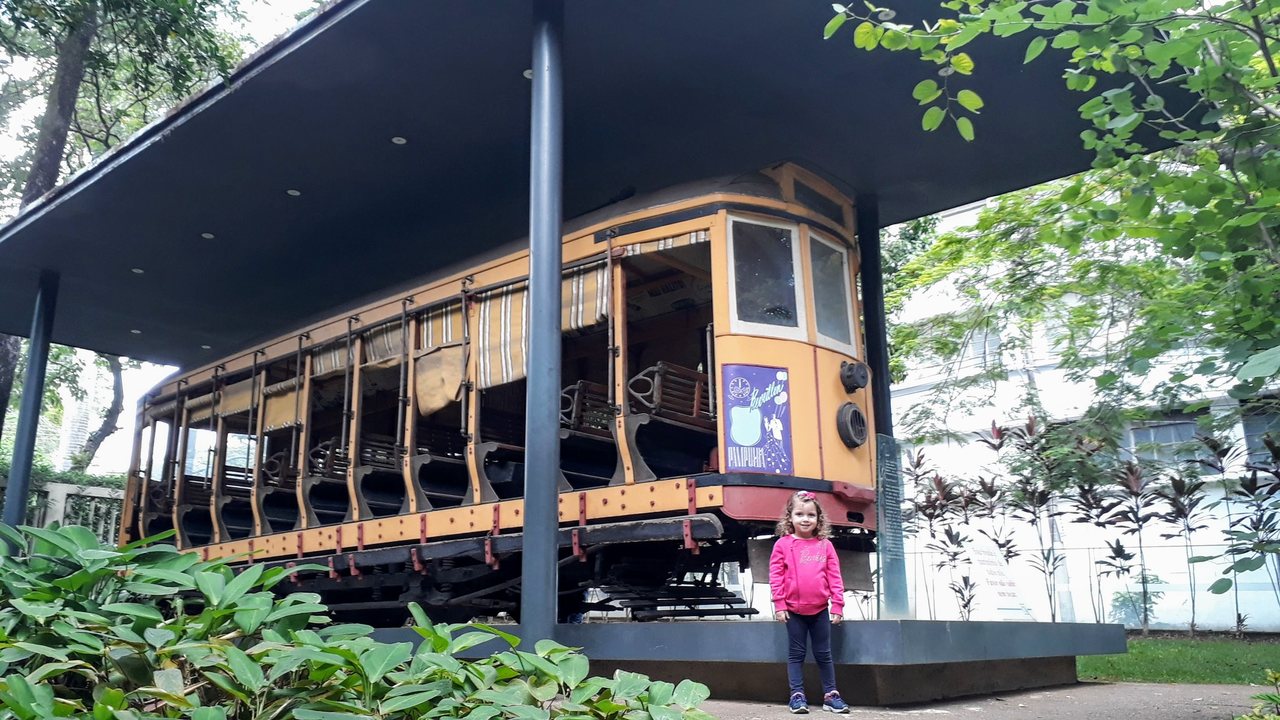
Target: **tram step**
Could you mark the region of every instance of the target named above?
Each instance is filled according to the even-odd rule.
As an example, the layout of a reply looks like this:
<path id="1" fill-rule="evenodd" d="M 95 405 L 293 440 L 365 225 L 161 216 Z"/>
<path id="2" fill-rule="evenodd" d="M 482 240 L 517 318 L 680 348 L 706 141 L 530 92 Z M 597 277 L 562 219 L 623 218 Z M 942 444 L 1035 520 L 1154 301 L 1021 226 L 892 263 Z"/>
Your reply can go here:
<path id="1" fill-rule="evenodd" d="M 646 609 L 651 609 L 670 606 L 682 606 L 686 607 L 720 605 L 740 605 L 746 602 L 743 598 L 734 596 L 721 598 L 695 598 L 673 599 L 633 599 L 621 600 L 611 595 L 609 600 L 624 607 Z"/>
<path id="2" fill-rule="evenodd" d="M 636 610 L 632 612 L 632 618 L 637 621 L 649 621 L 667 618 L 721 617 L 736 616 L 745 617 L 759 613 L 758 609 L 747 607 L 742 608 L 703 609 L 697 610 L 683 610 L 679 609 L 667 610 Z"/>

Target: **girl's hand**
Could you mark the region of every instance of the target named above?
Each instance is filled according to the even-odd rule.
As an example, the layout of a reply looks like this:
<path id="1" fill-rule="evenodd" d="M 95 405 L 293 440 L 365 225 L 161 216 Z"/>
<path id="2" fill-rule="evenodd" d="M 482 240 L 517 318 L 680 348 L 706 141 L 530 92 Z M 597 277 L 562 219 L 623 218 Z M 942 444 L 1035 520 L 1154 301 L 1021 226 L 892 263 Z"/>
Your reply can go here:
<path id="1" fill-rule="evenodd" d="M 831 620 L 832 624 L 840 624 L 843 619 L 842 615 L 832 615 Z"/>
<path id="2" fill-rule="evenodd" d="M 787 622 L 789 615 L 787 611 L 776 611 L 775 614 L 775 620 L 782 622 Z"/>

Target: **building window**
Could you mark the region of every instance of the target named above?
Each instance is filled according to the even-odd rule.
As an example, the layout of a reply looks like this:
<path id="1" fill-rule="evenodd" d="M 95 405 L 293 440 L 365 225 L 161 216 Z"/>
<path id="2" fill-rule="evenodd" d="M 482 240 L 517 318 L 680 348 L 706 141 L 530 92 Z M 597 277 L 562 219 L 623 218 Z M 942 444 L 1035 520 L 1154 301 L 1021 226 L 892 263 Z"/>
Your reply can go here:
<path id="1" fill-rule="evenodd" d="M 1249 463 L 1263 463 L 1271 461 L 1271 454 L 1263 442 L 1263 438 L 1269 434 L 1275 439 L 1280 441 L 1280 413 L 1270 412 L 1256 412 L 1246 414 L 1242 417 L 1242 421 Z"/>
<path id="2" fill-rule="evenodd" d="M 1001 339 L 998 331 L 978 328 L 972 331 L 959 359 L 958 364 L 959 368 L 986 368 L 998 362 L 1000 357 L 1000 347 Z"/>
<path id="3" fill-rule="evenodd" d="M 1134 423 L 1130 430 L 1131 436 L 1131 447 L 1137 459 L 1172 464 L 1182 463 L 1196 458 L 1199 454 L 1195 441 L 1197 425 L 1193 418 L 1170 418 L 1163 420 L 1147 421 Z"/>

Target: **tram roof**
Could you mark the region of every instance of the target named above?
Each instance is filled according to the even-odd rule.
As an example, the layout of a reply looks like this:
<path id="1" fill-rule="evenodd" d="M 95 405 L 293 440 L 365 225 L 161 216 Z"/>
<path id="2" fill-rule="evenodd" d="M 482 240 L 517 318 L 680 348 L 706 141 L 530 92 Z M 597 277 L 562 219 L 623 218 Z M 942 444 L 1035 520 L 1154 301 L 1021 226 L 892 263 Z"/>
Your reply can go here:
<path id="1" fill-rule="evenodd" d="M 229 79 L 200 93 L 0 227 L 0 332 L 27 335 L 39 270 L 58 270 L 61 286 L 53 338 L 55 342 L 192 368 L 302 324 L 332 309 L 495 248 L 528 232 L 530 5 L 406 0 L 339 0 L 244 63 Z M 650 0 L 642 3 L 568 2 L 564 40 L 565 134 L 564 211 L 566 219 L 597 208 L 631 187 L 642 193 L 705 177 L 737 174 L 789 159 L 819 173 L 848 194 L 875 193 L 887 225 L 1078 171 L 1091 159 L 1079 146 L 1078 96 L 1066 91 L 1052 61 L 1022 65 L 1023 42 L 972 43 L 977 73 L 964 81 L 987 100 L 975 142 L 965 144 L 951 130 L 924 134 L 910 89 L 931 70 L 905 53 L 868 53 L 854 48 L 847 33 L 824 43 L 820 32 L 832 13 L 828 2 Z M 936 8 L 929 0 L 902 0 L 899 15 Z"/>

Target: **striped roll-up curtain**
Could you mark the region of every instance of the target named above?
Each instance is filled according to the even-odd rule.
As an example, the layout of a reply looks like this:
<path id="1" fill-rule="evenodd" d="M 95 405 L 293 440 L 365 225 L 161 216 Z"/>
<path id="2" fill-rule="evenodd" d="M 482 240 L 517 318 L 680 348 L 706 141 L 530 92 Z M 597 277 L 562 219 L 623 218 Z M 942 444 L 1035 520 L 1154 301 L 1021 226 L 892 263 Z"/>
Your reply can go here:
<path id="1" fill-rule="evenodd" d="M 188 425 L 194 426 L 198 421 L 208 420 L 213 415 L 214 395 L 210 394 L 188 399 L 185 406 L 189 413 Z"/>
<path id="2" fill-rule="evenodd" d="M 484 389 L 526 378 L 528 306 L 528 281 L 522 281 L 480 295 L 478 301 L 479 332 L 476 341 L 479 388 Z M 580 330 L 605 321 L 608 315 L 610 285 L 606 263 L 602 261 L 569 270 L 564 274 L 561 291 L 561 319 L 562 331 Z"/>
<path id="3" fill-rule="evenodd" d="M 299 400 L 298 381 L 295 377 L 269 386 L 264 389 L 264 399 L 263 415 L 264 433 L 300 424 L 301 420 L 297 416 L 301 409 Z"/>
<path id="4" fill-rule="evenodd" d="M 464 338 L 464 319 L 462 301 L 454 300 L 429 309 L 420 316 L 421 329 L 420 336 L 421 340 L 419 349 L 424 350 L 461 342 Z"/>
<path id="5" fill-rule="evenodd" d="M 221 393 L 221 397 L 217 410 L 219 416 L 226 417 L 249 411 L 255 403 L 253 392 L 255 385 L 255 379 L 252 378 L 226 386 Z"/>
<path id="6" fill-rule="evenodd" d="M 411 351 L 412 347 L 405 345 L 404 333 L 399 318 L 380 326 L 364 334 L 363 346 L 365 357 L 365 363 L 382 366 L 391 366 L 399 363 L 406 349 Z M 407 325 L 404 330 L 409 330 Z"/>
<path id="7" fill-rule="evenodd" d="M 657 252 L 690 245 L 709 242 L 709 231 L 701 230 L 679 235 L 624 246 L 626 256 L 630 256 L 653 252 Z"/>
<path id="8" fill-rule="evenodd" d="M 478 385 L 481 390 L 522 379 L 526 376 L 526 368 L 528 309 L 528 285 L 527 280 L 481 294 L 478 299 L 478 336 L 475 340 L 478 365 Z"/>
<path id="9" fill-rule="evenodd" d="M 345 370 L 347 363 L 349 350 L 345 337 L 344 338 L 314 352 L 312 356 L 312 377 L 317 379 L 330 376 Z M 355 351 L 353 346 L 350 351 Z"/>
<path id="10" fill-rule="evenodd" d="M 146 409 L 145 414 L 146 418 L 150 420 L 172 420 L 174 413 L 177 408 L 178 401 L 175 397 L 175 399 L 156 405 L 151 406 Z"/>
<path id="11" fill-rule="evenodd" d="M 595 325 L 607 319 L 609 304 L 610 286 L 607 264 L 602 261 L 570 270 L 565 275 L 561 292 L 562 314 L 562 330 L 578 330 Z"/>

